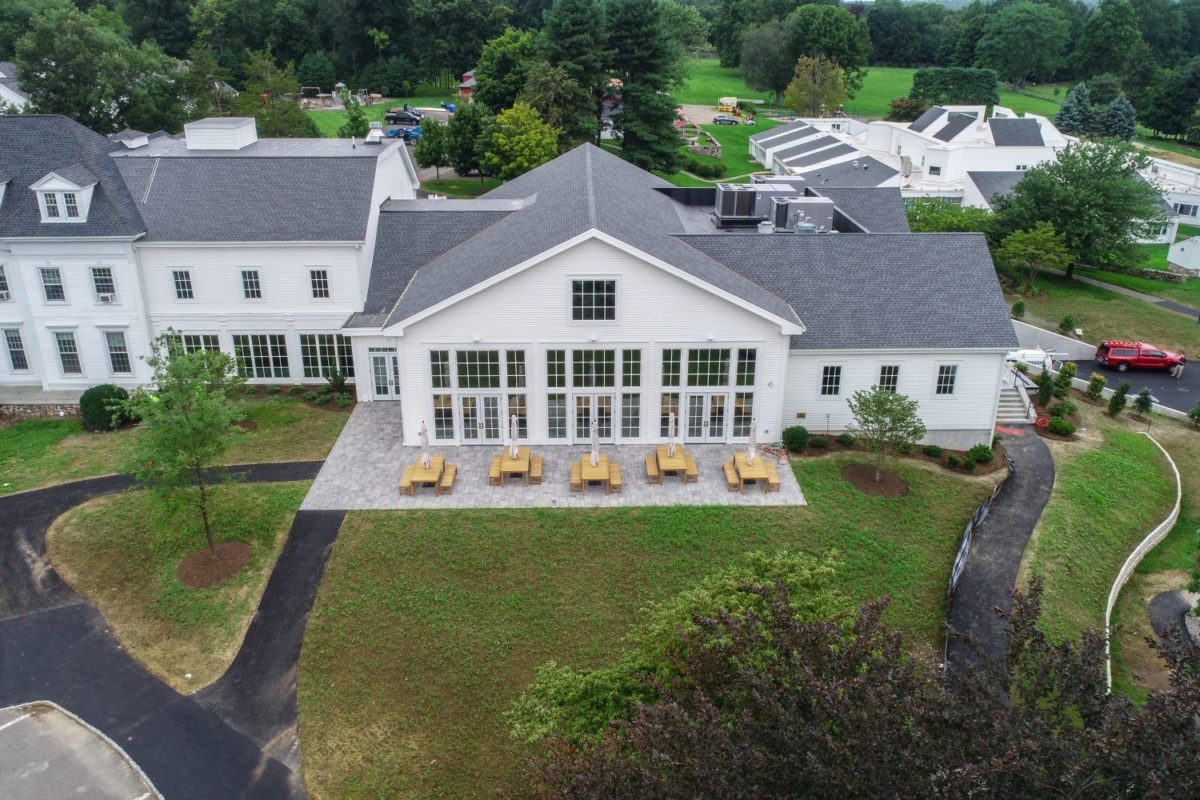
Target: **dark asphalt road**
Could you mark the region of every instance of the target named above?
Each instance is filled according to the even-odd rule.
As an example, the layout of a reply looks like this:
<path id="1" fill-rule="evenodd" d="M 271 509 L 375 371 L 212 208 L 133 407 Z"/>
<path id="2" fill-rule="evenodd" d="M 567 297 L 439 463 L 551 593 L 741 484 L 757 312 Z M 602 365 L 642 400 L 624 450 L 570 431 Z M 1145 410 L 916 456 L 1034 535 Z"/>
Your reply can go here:
<path id="1" fill-rule="evenodd" d="M 1107 386 L 1116 389 L 1124 379 L 1131 383 L 1130 401 L 1143 388 L 1149 388 L 1160 404 L 1186 413 L 1200 401 L 1200 354 L 1189 359 L 1185 367 L 1183 376 L 1177 381 L 1164 371 L 1131 369 L 1123 373 L 1092 361 L 1077 361 L 1077 377 L 1086 381 L 1093 372 L 1101 372 L 1108 380 Z"/>
<path id="2" fill-rule="evenodd" d="M 1011 596 L 1025 547 L 1049 497 L 1054 483 L 1055 469 L 1049 450 L 1040 437 L 1027 426 L 1021 426 L 1022 436 L 1004 435 L 1004 446 L 1016 465 L 1016 472 L 1009 476 L 994 500 L 988 516 L 975 530 L 965 566 L 948 604 L 947 623 L 951 630 L 974 641 L 985 656 L 998 659 L 1004 657 L 1006 644 L 1005 623 L 995 614 L 995 609 L 1011 609 Z M 951 636 L 947 650 L 947 660 L 950 667 L 961 668 L 975 663 L 975 652 L 963 641 Z"/>
<path id="3" fill-rule="evenodd" d="M 295 721 L 295 666 L 305 621 L 341 516 L 335 513 L 298 514 L 289 540 L 264 594 L 263 601 L 235 663 L 229 683 L 248 693 L 275 686 L 262 703 L 209 704 L 177 694 L 134 661 L 113 637 L 100 613 L 60 578 L 45 557 L 45 530 L 55 517 L 83 501 L 129 488 L 129 478 L 115 475 L 0 498 L 0 707 L 42 699 L 54 701 L 76 714 L 124 748 L 168 800 L 286 800 L 306 797 L 302 783 L 289 765 L 295 763 L 294 746 L 276 757 L 257 740 L 262 732 L 287 730 Z M 240 466 L 231 470 L 250 482 L 310 479 L 316 475 L 321 462 Z"/>

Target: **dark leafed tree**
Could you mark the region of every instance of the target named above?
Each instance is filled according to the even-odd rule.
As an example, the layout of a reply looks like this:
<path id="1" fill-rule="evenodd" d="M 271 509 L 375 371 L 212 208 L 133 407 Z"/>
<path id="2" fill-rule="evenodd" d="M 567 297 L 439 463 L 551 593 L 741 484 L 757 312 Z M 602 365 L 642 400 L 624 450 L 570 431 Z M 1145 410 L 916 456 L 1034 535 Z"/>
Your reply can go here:
<path id="1" fill-rule="evenodd" d="M 1026 2 L 1019 2 L 1005 7 L 993 15 L 976 47 L 976 62 L 978 66 L 995 70 L 1002 78 L 1018 86 L 1030 79 L 1049 80 L 1064 62 L 1064 52 L 1070 33 L 1069 22 L 1064 14 L 1051 6 Z"/>
<path id="2" fill-rule="evenodd" d="M 1184 135 L 1192 125 L 1192 120 L 1200 95 L 1200 57 L 1179 68 L 1159 72 L 1154 81 L 1143 93 L 1138 116 L 1143 125 L 1158 134 L 1176 136 Z"/>
<path id="3" fill-rule="evenodd" d="M 535 57 L 534 37 L 532 33 L 508 27 L 504 33 L 485 44 L 475 69 L 476 86 L 472 97 L 491 108 L 504 109 L 512 107 L 525 83 L 529 68 Z"/>
<path id="4" fill-rule="evenodd" d="M 743 78 L 750 87 L 759 91 L 770 91 L 773 95 L 775 105 L 781 105 L 784 91 L 793 78 L 796 60 L 791 54 L 789 38 L 783 26 L 776 22 L 750 27 L 743 33 L 740 69 Z"/>
<path id="5" fill-rule="evenodd" d="M 855 17 L 841 7 L 810 4 L 798 8 L 788 16 L 785 22 L 789 38 L 791 58 L 795 59 L 802 55 L 827 58 L 843 69 L 847 93 L 851 98 L 862 85 L 871 52 L 870 35 L 865 21 Z"/>
<path id="6" fill-rule="evenodd" d="M 1124 74 L 1141 39 L 1135 11 L 1129 0 L 1101 0 L 1096 12 L 1089 16 L 1084 26 L 1082 34 L 1071 57 L 1076 71 L 1084 76 L 1105 73 Z"/>
<path id="7" fill-rule="evenodd" d="M 297 100 L 301 88 L 291 64 L 281 68 L 269 52 L 259 51 L 251 54 L 243 69 L 246 76 L 244 89 L 233 102 L 233 110 L 236 115 L 255 117 L 258 135 L 263 138 L 314 138 L 319 135 L 314 122 L 309 115 L 302 110 Z"/>
<path id="8" fill-rule="evenodd" d="M 1188 33 L 1185 21 L 1179 2 L 1175 0 L 1131 0 L 1136 16 L 1140 33 L 1150 49 L 1156 62 L 1161 66 L 1168 67 L 1178 64 L 1185 59 L 1184 47 L 1185 39 Z"/>
<path id="9" fill-rule="evenodd" d="M 297 66 L 297 78 L 302 86 L 314 86 L 330 93 L 337 82 L 336 70 L 333 63 L 327 54 L 322 51 L 313 51 L 304 56 Z"/>
<path id="10" fill-rule="evenodd" d="M 537 42 L 541 58 L 550 64 L 563 70 L 578 87 L 576 95 L 571 102 L 573 122 L 564 127 L 564 137 L 573 142 L 598 140 L 602 98 L 607 90 L 610 73 L 611 54 L 608 45 L 604 8 L 598 0 L 556 0 L 545 16 L 545 24 Z"/>
<path id="11" fill-rule="evenodd" d="M 189 10 L 193 0 L 122 0 L 118 7 L 124 19 L 131 29 L 131 38 L 136 42 L 151 40 L 172 56 L 183 57 L 191 47 L 192 33 L 189 27 Z"/>
<path id="12" fill-rule="evenodd" d="M 683 51 L 662 22 L 662 0 L 610 0 L 608 11 L 609 45 L 616 77 L 621 81 L 622 110 L 616 121 L 621 137 L 623 158 L 645 169 L 673 173 L 679 166 L 681 140 L 674 126 L 676 119 L 676 103 L 669 91 L 680 83 L 683 73 Z"/>
<path id="13" fill-rule="evenodd" d="M 535 108 L 546 123 L 559 131 L 559 149 L 564 150 L 579 140 L 575 138 L 579 128 L 576 105 L 580 96 L 580 88 L 564 69 L 544 61 L 538 61 L 531 64 L 519 99 Z"/>
<path id="14" fill-rule="evenodd" d="M 478 173 L 481 178 L 486 174 L 483 159 L 486 148 L 490 140 L 491 113 L 482 103 L 471 103 L 461 108 L 451 117 L 447 126 L 447 154 L 449 163 L 461 177 L 466 177 L 473 173 Z"/>
<path id="15" fill-rule="evenodd" d="M 445 69 L 457 76 L 475 66 L 485 43 L 502 33 L 508 23 L 511 12 L 510 7 L 496 0 L 412 0 L 410 8 L 414 39 L 411 52 L 417 57 L 419 65 L 429 74 Z"/>

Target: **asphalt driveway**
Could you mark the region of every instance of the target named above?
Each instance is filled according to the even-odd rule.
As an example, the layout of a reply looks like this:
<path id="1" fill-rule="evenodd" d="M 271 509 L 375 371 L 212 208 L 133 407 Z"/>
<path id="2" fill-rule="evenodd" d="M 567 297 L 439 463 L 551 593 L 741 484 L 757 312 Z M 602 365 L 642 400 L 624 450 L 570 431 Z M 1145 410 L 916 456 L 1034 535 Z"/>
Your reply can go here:
<path id="1" fill-rule="evenodd" d="M 1185 413 L 1200 402 L 1200 359 L 1188 361 L 1185 367 L 1183 376 L 1177 380 L 1164 371 L 1131 369 L 1123 373 L 1093 361 L 1077 362 L 1077 377 L 1086 381 L 1093 372 L 1101 372 L 1108 380 L 1108 387 L 1116 389 L 1124 379 L 1129 381 L 1132 387 L 1130 394 L 1130 401 L 1144 388 L 1149 388 L 1160 404 Z"/>

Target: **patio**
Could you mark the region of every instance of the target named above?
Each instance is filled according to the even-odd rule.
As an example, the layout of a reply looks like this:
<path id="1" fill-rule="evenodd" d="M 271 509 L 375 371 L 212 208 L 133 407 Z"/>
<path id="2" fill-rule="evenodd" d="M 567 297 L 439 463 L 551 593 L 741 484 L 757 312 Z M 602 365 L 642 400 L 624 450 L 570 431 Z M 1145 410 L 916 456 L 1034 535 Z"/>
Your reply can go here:
<path id="1" fill-rule="evenodd" d="M 621 466 L 624 486 L 621 493 L 608 494 L 596 486 L 581 494 L 569 491 L 570 465 L 588 453 L 588 445 L 557 446 L 537 445 L 533 448 L 544 456 L 544 476 L 541 485 L 527 485 L 514 481 L 502 486 L 490 485 L 487 478 L 492 458 L 500 453 L 500 446 L 432 446 L 431 450 L 459 466 L 453 493 L 435 496 L 432 490 L 418 490 L 414 497 L 399 494 L 398 483 L 404 467 L 417 461 L 421 448 L 401 446 L 400 408 L 387 402 L 357 405 L 301 507 L 305 510 L 418 509 L 438 508 L 603 507 L 668 505 L 716 505 L 761 506 L 806 505 L 805 499 L 792 471 L 781 463 L 778 470 L 782 483 L 781 491 L 768 493 L 750 486 L 742 493 L 728 491 L 721 465 L 739 449 L 733 445 L 685 445 L 688 452 L 694 453 L 699 470 L 699 481 L 688 483 L 667 478 L 660 486 L 645 481 L 644 459 L 654 445 L 603 445 L 600 450 Z"/>

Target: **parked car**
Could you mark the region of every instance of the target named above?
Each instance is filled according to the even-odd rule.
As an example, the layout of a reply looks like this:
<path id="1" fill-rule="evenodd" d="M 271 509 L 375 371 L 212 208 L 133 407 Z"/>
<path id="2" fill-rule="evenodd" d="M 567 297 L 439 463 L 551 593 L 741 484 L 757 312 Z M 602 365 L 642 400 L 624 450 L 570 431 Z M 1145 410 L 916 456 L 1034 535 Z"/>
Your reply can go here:
<path id="1" fill-rule="evenodd" d="M 403 138 L 409 142 L 415 142 L 420 140 L 422 131 L 420 125 L 401 129 L 403 132 Z"/>
<path id="2" fill-rule="evenodd" d="M 408 112 L 414 115 L 419 118 L 423 118 L 425 114 L 420 110 L 408 103 L 404 103 L 401 110 Z"/>
<path id="3" fill-rule="evenodd" d="M 1095 358 L 1097 362 L 1123 372 L 1130 368 L 1157 369 L 1169 370 L 1180 364 L 1186 363 L 1186 359 L 1182 354 L 1165 351 L 1152 345 L 1140 342 L 1116 340 L 1105 340 L 1097 348 Z"/>
<path id="4" fill-rule="evenodd" d="M 417 125 L 421 123 L 421 118 L 411 112 L 400 109 L 392 109 L 386 113 L 384 119 L 388 124 L 399 125 Z"/>
<path id="5" fill-rule="evenodd" d="M 730 116 L 722 114 L 723 115 L 718 115 L 713 118 L 713 124 L 722 125 L 739 125 L 739 120 Z"/>

